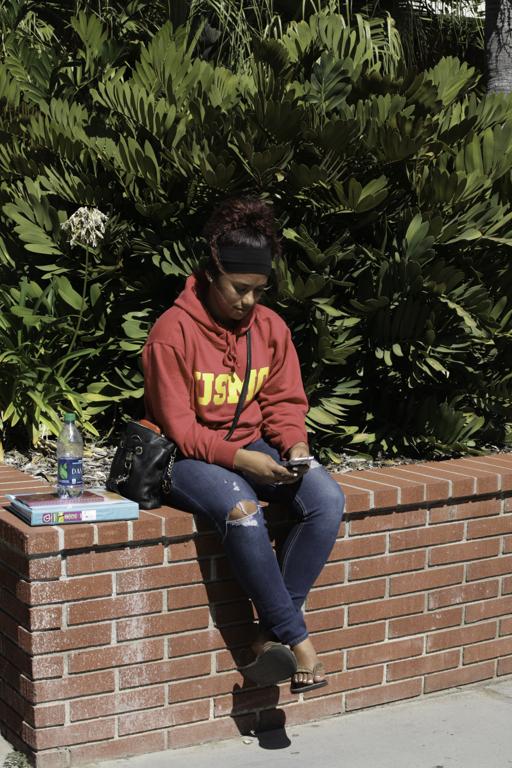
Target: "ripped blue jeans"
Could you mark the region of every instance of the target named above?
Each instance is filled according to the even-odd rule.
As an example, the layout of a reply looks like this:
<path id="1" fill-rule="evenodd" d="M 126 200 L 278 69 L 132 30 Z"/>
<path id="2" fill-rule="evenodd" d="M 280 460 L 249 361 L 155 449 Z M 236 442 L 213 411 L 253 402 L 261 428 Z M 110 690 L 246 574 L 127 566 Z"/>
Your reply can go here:
<path id="1" fill-rule="evenodd" d="M 314 462 L 311 467 L 297 483 L 289 485 L 257 484 L 238 473 L 220 466 L 193 459 L 181 458 L 176 461 L 173 471 L 170 502 L 192 513 L 207 517 L 217 528 L 222 538 L 224 548 L 234 574 L 256 608 L 262 629 L 270 631 L 283 643 L 293 646 L 306 639 L 308 635 L 301 606 L 327 560 L 336 539 L 343 513 L 344 496 L 340 487 L 318 463 Z M 269 538 L 259 499 L 278 503 L 289 507 L 296 521 L 286 537 L 278 562 Z M 245 449 L 264 452 L 280 462 L 279 451 L 260 438 Z M 230 521 L 230 512 L 236 508 L 258 510 Z"/>

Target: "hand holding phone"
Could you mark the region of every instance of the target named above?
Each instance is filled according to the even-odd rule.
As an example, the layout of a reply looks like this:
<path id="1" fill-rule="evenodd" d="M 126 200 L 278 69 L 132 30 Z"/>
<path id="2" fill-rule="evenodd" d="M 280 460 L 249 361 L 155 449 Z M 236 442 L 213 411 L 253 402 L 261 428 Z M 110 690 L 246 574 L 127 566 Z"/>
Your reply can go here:
<path id="1" fill-rule="evenodd" d="M 289 459 L 285 461 L 283 465 L 288 469 L 292 469 L 296 467 L 305 467 L 303 466 L 309 467 L 310 463 L 314 460 L 314 456 L 306 456 L 302 457 L 298 457 Z"/>

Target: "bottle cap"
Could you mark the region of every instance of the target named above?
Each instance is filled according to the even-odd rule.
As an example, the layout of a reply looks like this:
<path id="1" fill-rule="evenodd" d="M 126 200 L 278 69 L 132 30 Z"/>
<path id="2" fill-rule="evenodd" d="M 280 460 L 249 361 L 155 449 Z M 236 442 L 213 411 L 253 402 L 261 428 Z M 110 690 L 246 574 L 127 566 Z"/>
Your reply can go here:
<path id="1" fill-rule="evenodd" d="M 65 413 L 63 419 L 65 424 L 66 423 L 71 423 L 75 421 L 76 417 L 74 413 Z"/>

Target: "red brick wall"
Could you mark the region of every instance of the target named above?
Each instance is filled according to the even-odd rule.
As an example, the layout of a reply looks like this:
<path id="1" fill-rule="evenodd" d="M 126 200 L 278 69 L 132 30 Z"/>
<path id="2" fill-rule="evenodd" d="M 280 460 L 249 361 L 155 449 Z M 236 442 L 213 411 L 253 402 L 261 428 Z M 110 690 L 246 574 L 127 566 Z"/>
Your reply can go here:
<path id="1" fill-rule="evenodd" d="M 338 477 L 347 495 L 347 513 L 329 562 L 307 600 L 307 622 L 329 674 L 329 686 L 299 697 L 290 695 L 288 684 L 260 690 L 246 685 L 235 666 L 251 630 L 252 611 L 229 571 L 216 535 L 207 529 L 196 531 L 190 515 L 168 508 L 142 513 L 139 521 L 30 528 L 6 511 L 0 510 L 0 646 L 1 666 L 0 718 L 4 735 L 16 746 L 33 754 L 39 767 L 62 768 L 90 761 L 173 748 L 259 729 L 268 729 L 427 694 L 512 673 L 512 454 L 489 457 L 348 473 Z M 0 493 L 38 487 L 42 484 L 6 467 L 0 467 Z"/>

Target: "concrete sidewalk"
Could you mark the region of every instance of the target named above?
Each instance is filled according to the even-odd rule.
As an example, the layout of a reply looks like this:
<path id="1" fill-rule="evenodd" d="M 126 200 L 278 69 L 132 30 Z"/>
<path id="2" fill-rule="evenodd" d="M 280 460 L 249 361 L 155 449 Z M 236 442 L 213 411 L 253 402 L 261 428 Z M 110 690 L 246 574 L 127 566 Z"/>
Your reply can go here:
<path id="1" fill-rule="evenodd" d="M 338 768 L 345 765 L 349 768 L 512 768 L 512 677 L 471 688 L 464 688 L 418 700 L 384 706 L 308 724 L 236 739 L 136 757 L 98 763 L 103 768 L 209 768 L 212 764 L 230 768 L 268 768 L 269 764 L 297 768 Z M 0 739 L 0 767 L 4 756 L 12 748 Z"/>

